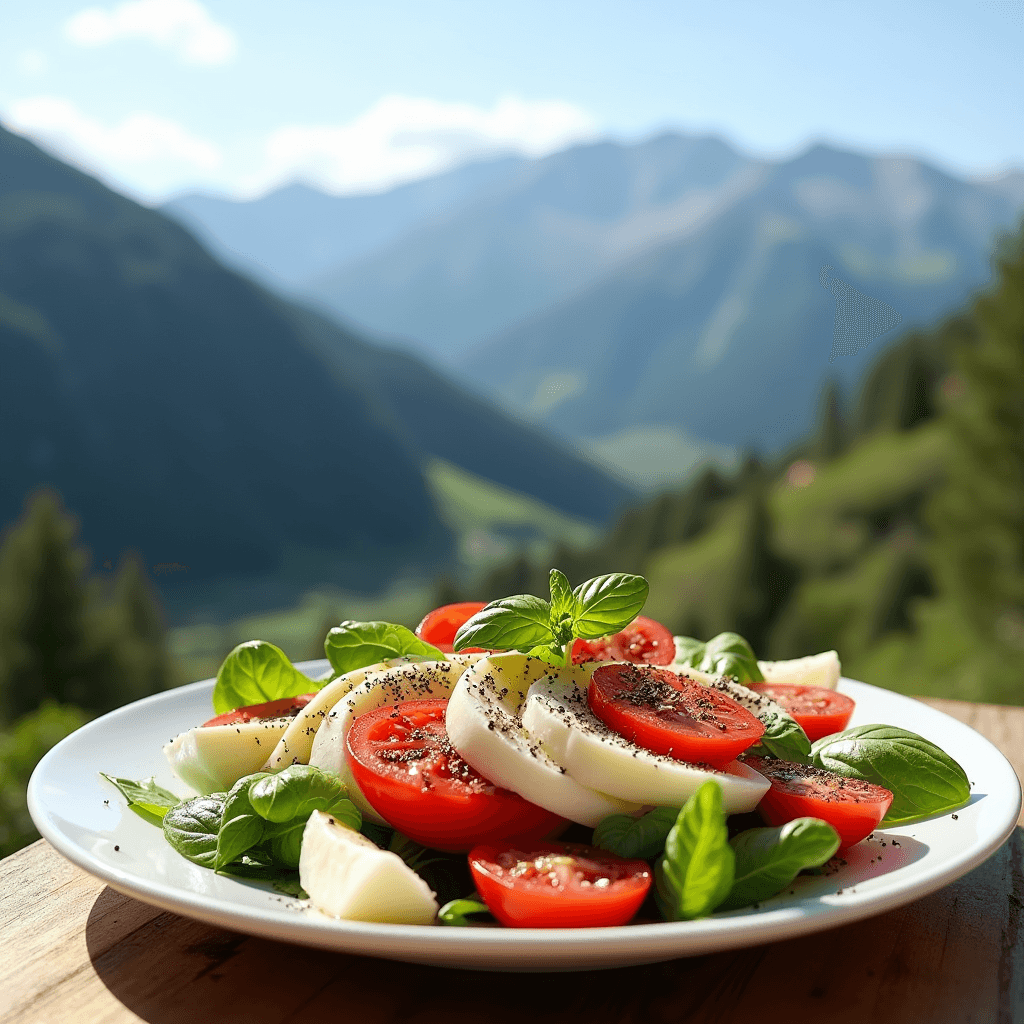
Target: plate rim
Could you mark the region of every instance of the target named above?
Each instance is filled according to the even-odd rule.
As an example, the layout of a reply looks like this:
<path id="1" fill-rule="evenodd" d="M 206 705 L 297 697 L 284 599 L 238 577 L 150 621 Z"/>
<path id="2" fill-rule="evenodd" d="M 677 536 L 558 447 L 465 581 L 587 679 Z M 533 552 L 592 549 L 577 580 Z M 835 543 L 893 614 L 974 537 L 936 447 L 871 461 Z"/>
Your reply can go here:
<path id="1" fill-rule="evenodd" d="M 994 854 L 1012 834 L 1021 810 L 1022 792 L 1015 770 L 996 745 L 968 725 L 907 695 L 843 677 L 840 686 L 884 694 L 886 698 L 907 702 L 972 734 L 972 741 L 982 745 L 997 771 L 1016 787 L 1015 811 L 998 829 L 893 891 L 877 893 L 838 905 L 818 903 L 757 910 L 754 918 L 747 907 L 691 922 L 659 922 L 591 929 L 467 929 L 341 921 L 285 908 L 258 908 L 191 891 L 115 867 L 91 853 L 52 823 L 43 792 L 43 780 L 82 733 L 107 727 L 121 717 L 213 687 L 214 679 L 206 679 L 145 697 L 94 719 L 59 742 L 39 761 L 28 783 L 28 810 L 39 832 L 62 856 L 118 891 L 168 911 L 249 934 L 303 945 L 432 964 L 440 957 L 457 957 L 445 965 L 459 968 L 502 969 L 491 960 L 499 948 L 506 957 L 534 958 L 568 944 L 581 963 L 550 965 L 549 970 L 586 970 L 601 965 L 636 963 L 709 953 L 779 941 L 861 920 L 920 899 L 970 872 Z M 328 663 L 320 659 L 295 665 L 309 675 L 322 671 Z M 503 969 L 538 969 L 535 962 L 519 968 L 513 963 Z"/>

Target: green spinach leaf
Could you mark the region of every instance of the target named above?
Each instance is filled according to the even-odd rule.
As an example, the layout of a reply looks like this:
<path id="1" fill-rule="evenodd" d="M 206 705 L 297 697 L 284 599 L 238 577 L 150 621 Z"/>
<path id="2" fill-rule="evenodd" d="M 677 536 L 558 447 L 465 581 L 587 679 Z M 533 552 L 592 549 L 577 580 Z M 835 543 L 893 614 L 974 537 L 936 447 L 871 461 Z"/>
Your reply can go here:
<path id="1" fill-rule="evenodd" d="M 764 678 L 750 644 L 740 635 L 730 632 L 723 632 L 706 643 L 687 637 L 677 637 L 674 664 L 686 666 L 708 674 L 731 677 L 739 682 L 760 682 Z"/>
<path id="2" fill-rule="evenodd" d="M 955 809 L 966 803 L 970 796 L 970 784 L 964 769 L 938 746 L 917 734 L 897 727 L 875 724 L 858 726 L 818 740 L 812 747 L 812 762 L 815 766 L 881 786 L 893 792 L 893 801 L 881 825 L 897 824 Z"/>
<path id="3" fill-rule="evenodd" d="M 681 809 L 676 822 L 667 835 L 664 855 L 656 863 L 655 876 L 657 902 L 667 920 L 690 920 L 711 913 L 726 897 L 732 885 L 734 874 L 734 853 L 729 843 L 720 785 L 713 779 L 703 784 Z"/>
<path id="4" fill-rule="evenodd" d="M 216 867 L 218 839 L 222 815 L 226 799 L 226 793 L 196 797 L 179 803 L 164 814 L 162 824 L 165 837 L 171 846 L 189 860 L 204 867 L 212 868 Z"/>
<path id="5" fill-rule="evenodd" d="M 664 852 L 667 835 L 677 821 L 679 809 L 664 807 L 658 807 L 638 818 L 623 814 L 617 814 L 606 817 L 594 828 L 593 845 L 625 858 L 654 859 Z"/>
<path id="6" fill-rule="evenodd" d="M 792 820 L 777 828 L 753 828 L 740 833 L 730 841 L 735 857 L 735 872 L 733 884 L 725 900 L 717 909 L 729 911 L 768 899 L 790 884 L 802 869 L 820 867 L 837 852 L 840 841 L 838 833 L 830 824 L 815 818 L 804 817 Z"/>
<path id="7" fill-rule="evenodd" d="M 232 650 L 219 669 L 212 697 L 213 708 L 219 714 L 243 707 L 308 693 L 317 689 L 318 685 L 294 667 L 284 653 L 277 646 L 261 640 L 252 640 L 239 645 Z"/>
<path id="8" fill-rule="evenodd" d="M 381 621 L 360 622 L 347 620 L 330 630 L 325 641 L 325 652 L 336 674 L 341 675 L 380 662 L 409 655 L 435 660 L 445 660 L 444 654 L 437 648 L 421 640 L 407 627 Z"/>
<path id="9" fill-rule="evenodd" d="M 140 782 L 113 777 L 101 772 L 102 777 L 115 786 L 125 799 L 129 808 L 144 820 L 159 827 L 166 812 L 172 807 L 181 802 L 181 798 L 156 784 L 155 778 L 151 777 Z"/>

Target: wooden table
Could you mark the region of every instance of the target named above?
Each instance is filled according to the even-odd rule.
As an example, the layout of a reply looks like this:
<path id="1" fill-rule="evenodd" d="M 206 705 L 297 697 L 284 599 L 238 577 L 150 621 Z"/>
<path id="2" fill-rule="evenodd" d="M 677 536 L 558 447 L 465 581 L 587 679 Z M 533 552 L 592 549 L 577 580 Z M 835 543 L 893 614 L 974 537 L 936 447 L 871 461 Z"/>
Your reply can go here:
<path id="1" fill-rule="evenodd" d="M 242 935 L 171 914 L 119 894 L 67 862 L 42 840 L 0 863 L 0 1022 L 53 1024 L 146 1021 L 159 1024 L 338 1020 L 353 1024 L 458 1024 L 481 1021 L 514 1024 L 578 1021 L 650 1024 L 681 1021 L 803 1024 L 809 1021 L 893 1024 L 1024 1021 L 1024 831 L 1020 823 L 1006 845 L 967 877 L 920 901 L 866 921 L 802 938 L 750 949 L 641 967 L 571 975 L 509 975 L 441 970 L 302 948 Z M 1024 779 L 1024 709 L 931 700 L 931 704 L 971 725 L 998 745 Z"/>

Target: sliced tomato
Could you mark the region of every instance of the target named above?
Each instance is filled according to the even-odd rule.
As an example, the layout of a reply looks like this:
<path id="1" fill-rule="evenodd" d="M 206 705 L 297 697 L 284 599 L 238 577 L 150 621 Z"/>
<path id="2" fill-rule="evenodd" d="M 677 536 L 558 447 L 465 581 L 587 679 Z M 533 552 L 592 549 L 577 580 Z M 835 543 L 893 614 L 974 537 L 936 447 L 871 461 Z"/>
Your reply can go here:
<path id="1" fill-rule="evenodd" d="M 470 767 L 452 747 L 445 730 L 446 699 L 422 699 L 388 705 L 355 718 L 347 736 L 346 762 L 367 801 L 392 827 L 425 846 L 451 852 L 466 852 L 476 843 L 522 836 L 540 839 L 564 824 L 564 819 L 510 791 L 495 786 Z"/>
<path id="2" fill-rule="evenodd" d="M 417 626 L 415 633 L 419 638 L 436 647 L 444 653 L 453 653 L 453 642 L 458 629 L 475 614 L 486 606 L 484 602 L 462 602 L 441 606 L 428 613 Z M 465 648 L 462 653 L 477 653 L 483 650 L 479 648 Z"/>
<path id="3" fill-rule="evenodd" d="M 749 711 L 723 693 L 703 686 L 664 669 L 628 664 L 602 665 L 594 671 L 588 689 L 588 704 L 595 715 L 616 732 L 645 749 L 683 761 L 705 764 L 715 768 L 724 766 L 758 740 L 764 732 L 764 725 Z"/>
<path id="4" fill-rule="evenodd" d="M 765 695 L 785 709 L 799 724 L 812 742 L 826 736 L 846 729 L 856 703 L 847 696 L 829 688 L 803 685 L 763 682 L 745 684 L 750 688 Z"/>
<path id="5" fill-rule="evenodd" d="M 572 660 L 574 664 L 597 661 L 622 661 L 658 665 L 668 665 L 673 661 L 675 654 L 675 641 L 669 630 L 654 620 L 640 615 L 621 632 L 595 640 L 576 639 L 572 651 Z"/>
<path id="6" fill-rule="evenodd" d="M 283 698 L 260 704 L 243 707 L 219 715 L 203 723 L 203 727 L 226 725 L 257 720 L 287 717 L 294 717 L 317 694 L 314 692 L 293 697 Z"/>
<path id="7" fill-rule="evenodd" d="M 767 824 L 778 826 L 796 818 L 809 816 L 821 819 L 832 825 L 840 835 L 840 849 L 845 849 L 861 841 L 874 830 L 885 815 L 893 799 L 893 794 L 882 787 L 812 766 L 753 756 L 744 759 L 744 763 L 760 773 L 771 782 L 771 787 L 756 808 Z"/>
<path id="8" fill-rule="evenodd" d="M 504 925 L 513 927 L 566 928 L 613 926 L 627 924 L 640 908 L 652 882 L 651 868 L 646 861 L 625 859 L 603 850 L 581 844 L 557 842 L 479 844 L 469 852 L 469 864 L 478 892 L 496 918 Z"/>

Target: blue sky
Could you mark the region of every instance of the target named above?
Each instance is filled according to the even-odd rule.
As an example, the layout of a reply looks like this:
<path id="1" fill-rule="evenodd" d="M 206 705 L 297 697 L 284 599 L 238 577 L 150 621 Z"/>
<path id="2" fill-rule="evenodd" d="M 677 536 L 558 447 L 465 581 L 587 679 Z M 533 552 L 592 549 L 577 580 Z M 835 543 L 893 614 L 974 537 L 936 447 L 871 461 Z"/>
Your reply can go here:
<path id="1" fill-rule="evenodd" d="M 487 153 L 511 149 L 540 154 L 584 138 L 607 136 L 633 141 L 665 128 L 717 132 L 750 153 L 780 157 L 822 138 L 868 151 L 914 153 L 961 173 L 987 173 L 1024 164 L 1024 72 L 1024 0 L 970 0 L 960 3 L 790 3 L 535 0 L 495 3 L 484 0 L 336 0 L 133 0 L 109 2 L 1 0 L 0 120 L 101 175 L 115 186 L 152 202 L 192 187 L 247 196 L 300 176 L 338 192 L 372 191 Z"/>

